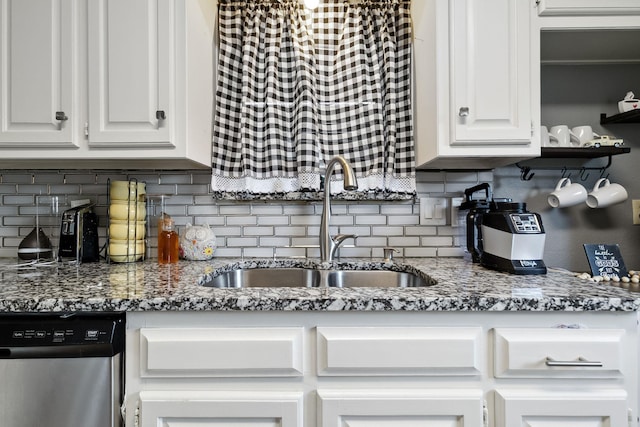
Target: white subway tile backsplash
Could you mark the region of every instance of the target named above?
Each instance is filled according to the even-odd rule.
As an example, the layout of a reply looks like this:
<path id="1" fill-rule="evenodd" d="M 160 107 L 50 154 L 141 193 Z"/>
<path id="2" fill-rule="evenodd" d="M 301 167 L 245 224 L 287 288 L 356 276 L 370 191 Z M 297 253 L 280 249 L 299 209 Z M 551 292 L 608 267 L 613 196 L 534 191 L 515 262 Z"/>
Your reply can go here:
<path id="1" fill-rule="evenodd" d="M 442 248 L 437 248 L 437 256 L 440 257 L 461 257 L 463 256 L 463 252 L 461 248 L 457 247 L 440 247 Z"/>
<path id="2" fill-rule="evenodd" d="M 316 215 L 315 204 L 304 205 L 296 203 L 292 205 L 283 205 L 283 212 L 285 215 L 296 216 L 304 215 L 305 216 L 312 215 Z"/>
<path id="3" fill-rule="evenodd" d="M 275 236 L 303 236 L 307 235 L 307 231 L 305 227 L 295 226 L 289 226 L 285 227 L 275 227 Z"/>
<path id="4" fill-rule="evenodd" d="M 388 242 L 389 246 L 394 247 L 420 247 L 420 237 L 401 236 L 403 237 L 389 237 Z"/>
<path id="5" fill-rule="evenodd" d="M 388 216 L 388 225 L 419 225 L 419 217 L 416 215 L 400 215 L 398 216 Z"/>
<path id="6" fill-rule="evenodd" d="M 219 213 L 222 215 L 251 215 L 251 207 L 248 205 L 239 204 L 237 205 L 219 205 Z"/>
<path id="7" fill-rule="evenodd" d="M 192 223 L 192 225 L 199 225 L 220 226 L 224 226 L 225 222 L 225 218 L 222 216 L 197 216 Z"/>
<path id="8" fill-rule="evenodd" d="M 257 247 L 257 238 L 253 237 L 226 237 L 226 247 L 237 247 L 248 248 Z"/>
<path id="9" fill-rule="evenodd" d="M 453 238 L 450 236 L 436 237 L 438 236 L 431 236 L 429 237 L 422 237 L 420 242 L 421 246 L 430 247 L 450 246 L 453 245 Z"/>
<path id="10" fill-rule="evenodd" d="M 270 236 L 274 235 L 274 228 L 269 226 L 261 227 L 255 226 L 257 227 L 250 226 L 248 227 L 244 227 L 243 230 L 243 235 L 246 236 Z"/>
<path id="11" fill-rule="evenodd" d="M 358 236 L 370 236 L 371 234 L 371 228 L 369 227 L 350 227 L 346 226 L 348 227 L 340 227 L 339 229 L 339 233 L 344 234 L 352 234 Z"/>
<path id="12" fill-rule="evenodd" d="M 411 215 L 413 212 L 414 203 L 409 204 L 399 204 L 383 205 L 380 207 L 381 211 L 381 214 L 386 215 Z"/>
<path id="13" fill-rule="evenodd" d="M 381 227 L 375 226 L 370 229 L 373 236 L 399 236 L 404 235 L 404 227 L 400 226 L 387 226 Z"/>
<path id="14" fill-rule="evenodd" d="M 259 245 L 262 247 L 276 247 L 278 248 L 290 246 L 290 237 L 259 237 Z"/>
<path id="15" fill-rule="evenodd" d="M 234 225 L 247 226 L 256 225 L 257 223 L 257 218 L 253 216 L 228 216 L 226 220 L 227 225 L 233 226 Z"/>
<path id="16" fill-rule="evenodd" d="M 240 236 L 242 231 L 242 227 L 230 227 L 226 226 L 224 227 L 215 227 L 214 229 L 214 233 L 218 236 Z"/>
<path id="17" fill-rule="evenodd" d="M 270 247 L 271 248 L 267 248 L 257 247 L 259 248 L 252 247 L 248 247 L 243 249 L 243 253 L 245 257 L 258 258 L 272 258 L 274 255 L 274 248 Z"/>
<path id="18" fill-rule="evenodd" d="M 258 216 L 271 215 L 283 215 L 283 207 L 278 205 L 271 205 L 273 204 L 268 205 L 251 205 L 251 213 Z"/>
<path id="19" fill-rule="evenodd" d="M 403 233 L 408 236 L 429 236 L 438 234 L 439 227 L 433 226 L 409 226 L 404 228 L 405 232 Z"/>
<path id="20" fill-rule="evenodd" d="M 359 205 L 348 205 L 348 213 L 352 215 L 375 215 L 380 213 L 380 205 L 364 204 Z"/>
<path id="21" fill-rule="evenodd" d="M 159 176 L 160 183 L 165 184 L 192 184 L 192 174 L 166 174 L 164 173 Z"/>
<path id="22" fill-rule="evenodd" d="M 385 225 L 387 220 L 386 216 L 380 215 L 373 216 L 369 215 L 359 215 L 355 217 L 355 221 L 356 225 Z"/>
<path id="23" fill-rule="evenodd" d="M 176 187 L 176 193 L 179 194 L 209 194 L 209 186 L 204 184 L 193 184 L 185 185 L 177 184 Z"/>
<path id="24" fill-rule="evenodd" d="M 411 248 L 404 248 L 403 257 L 437 257 L 437 248 L 417 248 L 413 247 Z"/>
<path id="25" fill-rule="evenodd" d="M 187 214 L 190 215 L 196 216 L 207 215 L 211 215 L 218 212 L 212 212 L 212 206 L 194 205 L 187 205 Z"/>
<path id="26" fill-rule="evenodd" d="M 354 248 L 347 247 L 343 247 L 338 250 L 337 255 L 338 261 L 340 257 L 351 258 L 371 258 L 371 249 L 369 248 L 354 247 Z"/>
<path id="27" fill-rule="evenodd" d="M 269 225 L 275 226 L 280 225 L 289 225 L 289 216 L 258 216 L 257 221 L 258 221 L 258 225 L 262 226 Z"/>
<path id="28" fill-rule="evenodd" d="M 318 217 L 314 215 L 292 215 L 290 218 L 290 223 L 293 225 L 298 225 L 296 226 L 305 225 L 314 225 L 319 223 L 319 217 Z"/>
<path id="29" fill-rule="evenodd" d="M 191 171 L 28 171 L 13 170 L 0 172 L 0 256 L 15 256 L 17 246 L 35 225 L 36 208 L 35 195 L 58 195 L 64 201 L 60 204 L 66 209 L 70 200 L 89 198 L 97 204 L 95 209 L 100 217 L 100 237 L 106 238 L 108 180 L 135 179 L 147 183 L 147 194 L 168 194 L 165 209 L 176 221 L 181 231 L 188 222 L 195 225 L 209 224 L 217 237 L 218 246 L 215 257 L 273 257 L 284 257 L 319 256 L 318 240 L 319 228 L 323 206 L 322 202 L 236 202 L 215 200 L 210 191 L 210 172 L 197 170 Z M 357 241 L 347 240 L 344 244 L 356 246 L 342 248 L 342 257 L 382 257 L 382 247 L 393 246 L 400 251 L 395 257 L 463 256 L 457 244 L 459 231 L 449 225 L 437 226 L 419 226 L 419 197 L 451 197 L 480 182 L 492 182 L 492 171 L 467 172 L 417 171 L 417 198 L 411 201 L 367 202 L 333 201 L 330 234 L 342 233 L 359 235 Z M 57 227 L 60 218 L 52 216 L 48 227 Z M 149 239 L 154 239 L 157 231 L 154 227 Z M 155 249 L 154 241 L 148 244 Z M 303 248 L 294 245 L 313 246 Z"/>
<path id="30" fill-rule="evenodd" d="M 242 250 L 243 249 L 239 248 L 217 247 L 214 253 L 215 258 L 216 257 L 229 258 L 238 258 L 242 256 Z"/>
<path id="31" fill-rule="evenodd" d="M 383 247 L 387 246 L 387 238 L 383 237 L 361 237 L 359 236 L 356 240 L 356 246 L 361 247 Z"/>
<path id="32" fill-rule="evenodd" d="M 30 195 L 6 195 L 2 197 L 2 203 L 5 205 L 34 205 L 34 197 Z"/>

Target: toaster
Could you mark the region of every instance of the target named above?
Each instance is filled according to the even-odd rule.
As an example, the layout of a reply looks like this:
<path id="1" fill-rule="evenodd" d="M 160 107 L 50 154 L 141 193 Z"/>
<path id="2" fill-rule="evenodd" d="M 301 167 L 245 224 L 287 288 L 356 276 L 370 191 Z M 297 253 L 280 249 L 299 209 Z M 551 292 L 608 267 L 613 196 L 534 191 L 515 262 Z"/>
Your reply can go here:
<path id="1" fill-rule="evenodd" d="M 59 248 L 58 254 L 60 259 L 67 258 L 71 258 L 81 262 L 95 262 L 99 260 L 98 221 L 97 215 L 93 211 L 93 204 L 74 207 L 67 210 L 62 214 Z"/>

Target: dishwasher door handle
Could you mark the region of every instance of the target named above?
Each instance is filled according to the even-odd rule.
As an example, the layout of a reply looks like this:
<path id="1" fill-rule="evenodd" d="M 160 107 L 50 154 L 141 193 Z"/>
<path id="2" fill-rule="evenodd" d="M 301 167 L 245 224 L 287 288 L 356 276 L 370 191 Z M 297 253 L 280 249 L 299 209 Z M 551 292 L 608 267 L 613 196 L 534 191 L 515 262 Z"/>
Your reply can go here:
<path id="1" fill-rule="evenodd" d="M 111 357 L 119 353 L 111 344 L 105 343 L 98 343 L 94 344 L 79 344 L 52 346 L 14 347 L 0 347 L 0 359 L 30 359 L 53 358 L 67 358 L 90 357 Z"/>

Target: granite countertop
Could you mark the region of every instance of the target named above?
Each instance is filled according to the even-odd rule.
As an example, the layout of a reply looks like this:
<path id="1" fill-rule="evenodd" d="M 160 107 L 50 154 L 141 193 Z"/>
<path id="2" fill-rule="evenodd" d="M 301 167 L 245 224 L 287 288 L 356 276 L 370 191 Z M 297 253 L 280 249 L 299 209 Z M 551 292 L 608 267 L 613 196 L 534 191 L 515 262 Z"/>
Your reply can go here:
<path id="1" fill-rule="evenodd" d="M 171 265 L 160 265 L 154 260 L 126 264 L 88 263 L 77 266 L 68 263 L 17 269 L 9 266 L 6 259 L 0 267 L 0 312 L 99 311 L 195 311 L 218 310 L 273 311 L 571 311 L 640 311 L 640 285 L 608 282 L 596 283 L 575 277 L 569 272 L 551 269 L 548 274 L 521 276 L 492 271 L 458 258 L 431 258 L 397 259 L 395 264 L 385 264 L 378 260 L 353 260 L 326 265 L 312 260 L 237 260 L 224 258 L 207 261 L 184 261 Z M 209 278 L 231 269 L 242 267 L 299 267 L 318 265 L 322 268 L 395 269 L 401 271 L 411 271 L 435 280 L 436 285 L 416 288 L 271 288 L 222 289 L 200 286 Z"/>

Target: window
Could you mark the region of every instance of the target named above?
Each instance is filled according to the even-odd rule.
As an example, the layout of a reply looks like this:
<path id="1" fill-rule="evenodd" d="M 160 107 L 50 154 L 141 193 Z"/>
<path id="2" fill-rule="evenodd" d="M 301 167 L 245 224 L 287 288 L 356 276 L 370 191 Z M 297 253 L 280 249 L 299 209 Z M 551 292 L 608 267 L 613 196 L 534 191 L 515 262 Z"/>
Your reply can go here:
<path id="1" fill-rule="evenodd" d="M 361 192 L 414 194 L 415 190 L 414 153 L 411 96 L 411 25 L 409 1 L 393 0 L 322 1 L 316 9 L 306 9 L 300 0 L 219 0 L 219 50 L 212 164 L 212 189 L 217 192 L 259 194 L 285 194 L 293 192 L 316 192 L 321 189 L 324 166 L 333 156 L 342 155 L 354 166 Z M 331 182 L 332 193 L 342 190 L 341 175 Z"/>

